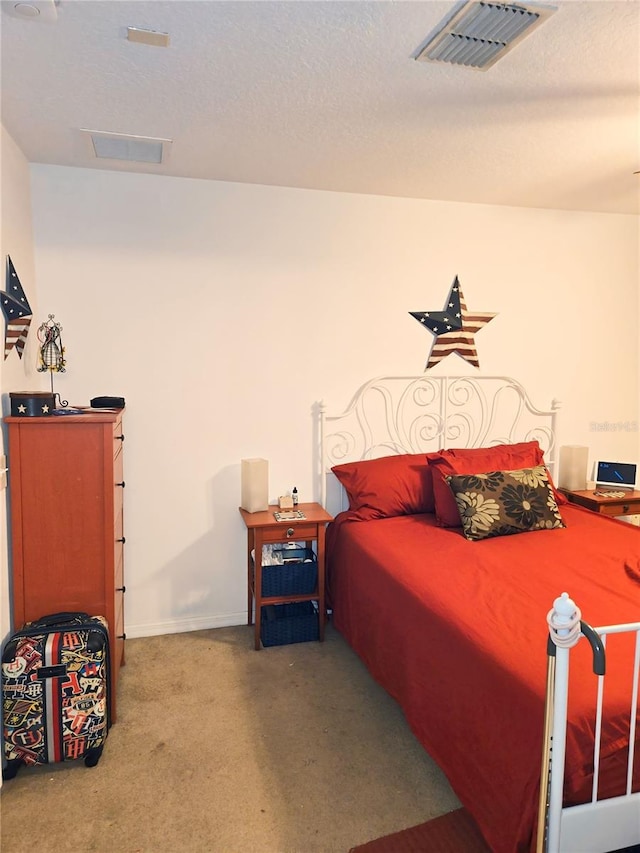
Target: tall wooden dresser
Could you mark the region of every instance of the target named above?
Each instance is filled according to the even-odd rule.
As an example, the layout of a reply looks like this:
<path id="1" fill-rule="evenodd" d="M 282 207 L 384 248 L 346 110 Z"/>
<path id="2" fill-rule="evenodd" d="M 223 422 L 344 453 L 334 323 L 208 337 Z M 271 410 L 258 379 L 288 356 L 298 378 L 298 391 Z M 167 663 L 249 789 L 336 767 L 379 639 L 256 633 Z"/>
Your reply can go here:
<path id="1" fill-rule="evenodd" d="M 8 432 L 11 533 L 13 624 L 18 629 L 26 622 L 60 611 L 81 611 L 106 617 L 109 626 L 111 669 L 110 700 L 111 720 L 116 720 L 116 690 L 119 668 L 124 662 L 123 494 L 124 490 L 122 412 L 96 411 L 85 414 L 36 417 L 7 417 Z"/>

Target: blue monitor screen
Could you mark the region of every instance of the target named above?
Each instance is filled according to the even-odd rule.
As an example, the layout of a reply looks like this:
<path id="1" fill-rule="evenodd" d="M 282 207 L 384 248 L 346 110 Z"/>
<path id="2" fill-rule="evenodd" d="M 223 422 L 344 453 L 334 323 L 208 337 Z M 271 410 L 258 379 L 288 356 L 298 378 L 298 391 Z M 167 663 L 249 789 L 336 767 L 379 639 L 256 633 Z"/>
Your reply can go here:
<path id="1" fill-rule="evenodd" d="M 636 480 L 636 464 L 630 463 L 598 462 L 596 482 L 601 484 L 625 486 L 628 488 L 634 488 Z"/>

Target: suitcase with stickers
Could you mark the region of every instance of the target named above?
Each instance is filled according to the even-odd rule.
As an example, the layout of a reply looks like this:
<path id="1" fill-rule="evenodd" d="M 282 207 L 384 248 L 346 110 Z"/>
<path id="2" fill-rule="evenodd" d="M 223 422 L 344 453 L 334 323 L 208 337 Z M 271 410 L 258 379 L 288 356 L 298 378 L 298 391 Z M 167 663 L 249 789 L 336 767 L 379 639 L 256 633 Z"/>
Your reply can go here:
<path id="1" fill-rule="evenodd" d="M 109 641 L 106 619 L 82 613 L 58 613 L 30 622 L 10 637 L 2 653 L 2 688 L 4 759 L 3 779 L 12 779 L 23 765 L 38 765 L 82 759 L 87 767 L 95 766 L 99 761 L 109 729 L 108 689 L 109 679 Z"/>

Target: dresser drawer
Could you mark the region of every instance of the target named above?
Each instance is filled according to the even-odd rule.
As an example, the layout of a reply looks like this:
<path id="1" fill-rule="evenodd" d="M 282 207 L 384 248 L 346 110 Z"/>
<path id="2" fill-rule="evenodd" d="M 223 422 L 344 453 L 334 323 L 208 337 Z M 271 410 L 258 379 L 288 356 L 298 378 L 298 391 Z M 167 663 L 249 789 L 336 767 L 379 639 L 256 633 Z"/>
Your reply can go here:
<path id="1" fill-rule="evenodd" d="M 113 452 L 114 458 L 122 452 L 123 445 L 124 441 L 124 436 L 122 428 L 122 420 L 114 424 L 113 433 L 114 439 Z"/>
<path id="2" fill-rule="evenodd" d="M 121 451 L 114 459 L 113 467 L 114 477 L 114 484 L 123 482 L 123 472 L 124 464 L 123 455 L 124 455 Z"/>
<path id="3" fill-rule="evenodd" d="M 116 512 L 114 519 L 114 537 L 116 548 L 122 548 L 122 544 L 124 540 L 123 521 L 123 517 L 122 506 L 120 506 L 120 512 Z"/>
<path id="4" fill-rule="evenodd" d="M 125 634 L 124 625 L 124 610 L 123 593 L 119 592 L 116 601 L 116 617 L 113 636 L 115 641 L 115 665 L 119 667 L 124 661 Z"/>
<path id="5" fill-rule="evenodd" d="M 115 568 L 114 581 L 116 593 L 124 589 L 124 561 L 123 559 L 122 544 L 116 546 L 115 563 Z"/>

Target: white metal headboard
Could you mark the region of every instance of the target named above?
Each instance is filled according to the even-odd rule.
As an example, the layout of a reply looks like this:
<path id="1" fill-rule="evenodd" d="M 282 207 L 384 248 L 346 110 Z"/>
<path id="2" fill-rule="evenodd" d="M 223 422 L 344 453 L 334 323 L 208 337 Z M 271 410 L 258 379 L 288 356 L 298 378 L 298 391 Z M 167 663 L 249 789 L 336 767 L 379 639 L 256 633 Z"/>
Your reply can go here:
<path id="1" fill-rule="evenodd" d="M 477 447 L 537 439 L 544 453 L 547 465 L 554 476 L 556 461 L 556 417 L 561 402 L 553 400 L 549 411 L 539 410 L 532 404 L 524 387 L 514 379 L 502 376 L 473 377 L 465 376 L 435 376 L 423 374 L 418 376 L 394 376 L 372 379 L 359 388 L 345 412 L 328 416 L 324 402 L 319 405 L 320 415 L 321 503 L 327 507 L 328 492 L 336 478 L 329 472 L 332 466 L 352 461 L 406 453 L 432 452 L 449 447 Z"/>

